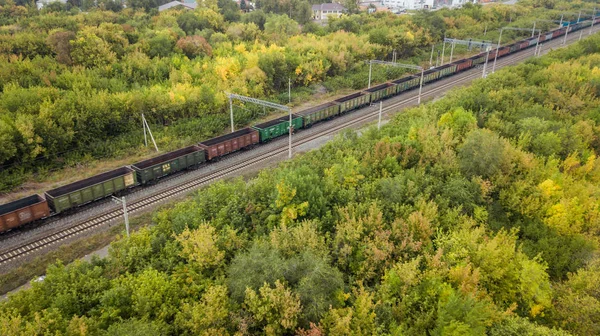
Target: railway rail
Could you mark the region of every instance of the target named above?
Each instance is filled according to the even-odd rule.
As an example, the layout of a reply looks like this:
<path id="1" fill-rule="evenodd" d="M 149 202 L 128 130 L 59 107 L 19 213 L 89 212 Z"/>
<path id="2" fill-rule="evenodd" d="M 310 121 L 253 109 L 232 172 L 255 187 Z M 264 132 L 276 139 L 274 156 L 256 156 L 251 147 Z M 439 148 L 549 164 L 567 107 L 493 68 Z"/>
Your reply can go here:
<path id="1" fill-rule="evenodd" d="M 208 173 L 195 180 L 185 182 L 158 192 L 129 204 L 127 209 L 131 213 L 135 213 L 191 191 L 222 178 L 226 177 L 256 164 L 270 160 L 280 155 L 287 153 L 288 148 L 284 141 L 279 141 L 279 145 L 273 150 L 240 162 L 232 162 L 224 168 L 215 172 Z M 71 239 L 86 232 L 99 228 L 119 219 L 122 215 L 122 210 L 114 209 L 92 217 L 46 236 L 9 249 L 0 253 L 0 269 L 5 267 L 10 263 L 30 254 Z M 379 113 L 379 108 L 367 107 L 362 109 L 367 111 L 360 115 L 356 116 L 359 112 L 350 113 L 346 116 L 354 115 L 356 117 L 313 134 L 298 135 L 294 144 L 295 148 L 319 138 L 334 134 L 342 129 L 356 126 L 375 119 Z M 456 86 L 467 83 L 481 76 L 481 69 L 475 68 L 458 75 L 441 80 L 438 85 L 423 93 L 424 98 L 434 96 Z M 383 112 L 388 113 L 407 106 L 416 105 L 416 92 L 407 92 L 393 99 L 384 107 Z M 518 63 L 532 56 L 532 50 L 527 49 L 508 57 L 497 62 L 497 67 L 502 67 Z M 562 45 L 562 38 L 545 44 L 545 53 L 550 48 L 554 48 Z M 568 45 L 578 39 L 578 34 L 567 39 Z M 595 28 L 592 33 L 597 33 L 599 28 Z M 587 31 L 595 27 L 584 29 Z"/>

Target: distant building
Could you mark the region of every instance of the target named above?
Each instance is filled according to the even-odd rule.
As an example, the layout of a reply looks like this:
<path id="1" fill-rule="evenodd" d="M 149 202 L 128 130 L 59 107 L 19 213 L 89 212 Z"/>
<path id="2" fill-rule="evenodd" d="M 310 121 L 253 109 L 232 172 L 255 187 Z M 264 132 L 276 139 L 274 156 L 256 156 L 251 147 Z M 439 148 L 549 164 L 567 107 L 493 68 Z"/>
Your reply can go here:
<path id="1" fill-rule="evenodd" d="M 434 4 L 434 0 L 383 0 L 383 5 L 392 8 L 397 9 L 401 8 L 409 10 L 429 9 L 433 8 Z"/>
<path id="2" fill-rule="evenodd" d="M 61 4 L 66 4 L 67 2 L 67 0 L 38 0 L 36 4 L 38 9 L 38 10 L 51 3 L 58 2 L 63 3 Z"/>
<path id="3" fill-rule="evenodd" d="M 360 10 L 363 11 L 367 11 L 368 13 L 379 12 L 383 12 L 390 11 L 390 7 L 383 5 L 382 1 L 366 1 L 364 2 L 360 2 L 358 5 Z"/>
<path id="4" fill-rule="evenodd" d="M 336 3 L 323 3 L 312 6 L 313 14 L 313 19 L 318 20 L 326 20 L 330 17 L 339 17 L 346 12 L 346 8 L 340 4 Z"/>
<path id="5" fill-rule="evenodd" d="M 161 12 L 168 9 L 175 8 L 180 6 L 183 8 L 187 9 L 192 10 L 196 9 L 198 3 L 194 2 L 187 2 L 173 1 L 168 3 L 167 3 L 158 7 L 158 11 Z"/>

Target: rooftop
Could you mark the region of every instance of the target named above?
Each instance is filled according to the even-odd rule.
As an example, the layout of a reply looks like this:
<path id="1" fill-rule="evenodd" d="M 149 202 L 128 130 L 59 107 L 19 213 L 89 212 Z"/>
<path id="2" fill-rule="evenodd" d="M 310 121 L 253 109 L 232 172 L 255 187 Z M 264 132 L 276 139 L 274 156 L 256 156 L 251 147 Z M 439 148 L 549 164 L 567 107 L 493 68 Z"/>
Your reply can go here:
<path id="1" fill-rule="evenodd" d="M 345 7 L 340 4 L 336 3 L 324 3 L 320 4 L 312 5 L 312 10 L 315 11 L 325 11 L 323 10 L 330 11 L 345 11 L 346 9 Z"/>
<path id="2" fill-rule="evenodd" d="M 179 6 L 182 6 L 188 9 L 194 10 L 197 6 L 197 3 L 193 2 L 188 2 L 172 1 L 170 2 L 165 4 L 158 7 L 159 12 L 162 11 Z"/>

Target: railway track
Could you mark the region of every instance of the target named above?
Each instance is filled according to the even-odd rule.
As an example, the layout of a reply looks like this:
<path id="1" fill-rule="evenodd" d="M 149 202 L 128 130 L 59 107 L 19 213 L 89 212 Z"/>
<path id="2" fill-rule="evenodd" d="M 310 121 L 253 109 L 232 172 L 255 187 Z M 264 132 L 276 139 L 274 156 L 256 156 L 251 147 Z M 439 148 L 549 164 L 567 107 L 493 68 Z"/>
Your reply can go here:
<path id="1" fill-rule="evenodd" d="M 260 154 L 248 160 L 232 163 L 220 170 L 202 176 L 198 179 L 179 184 L 129 204 L 128 209 L 129 213 L 135 213 L 191 191 L 217 180 L 223 178 L 257 164 L 271 159 L 288 152 L 286 141 L 280 141 L 281 145 L 272 151 Z M 88 231 L 96 229 L 118 219 L 122 216 L 122 210 L 116 209 L 93 217 L 67 228 L 62 229 L 45 237 L 24 244 L 0 254 L 0 266 L 4 267 L 9 263 L 32 253 L 73 238 Z M 297 147 L 322 137 L 334 134 L 343 129 L 359 125 L 375 119 L 379 112 L 378 108 L 368 107 L 367 112 L 354 118 L 333 126 L 315 134 L 298 135 L 293 145 Z M 481 69 L 474 68 L 463 73 L 457 78 L 453 76 L 439 81 L 440 84 L 423 93 L 422 97 L 427 98 L 443 92 L 450 88 L 466 83 L 481 77 Z M 390 112 L 402 107 L 416 105 L 416 92 L 413 90 L 395 98 L 383 108 L 383 112 Z M 500 60 L 496 64 L 498 68 L 520 62 L 532 56 L 532 49 L 528 49 Z M 562 45 L 562 37 L 545 44 L 545 50 Z M 576 33 L 568 40 L 569 44 L 578 39 L 580 35 Z M 583 30 L 586 34 L 590 28 Z M 350 112 L 349 115 L 355 114 L 357 112 Z M 402 97 L 409 94 L 409 97 Z"/>

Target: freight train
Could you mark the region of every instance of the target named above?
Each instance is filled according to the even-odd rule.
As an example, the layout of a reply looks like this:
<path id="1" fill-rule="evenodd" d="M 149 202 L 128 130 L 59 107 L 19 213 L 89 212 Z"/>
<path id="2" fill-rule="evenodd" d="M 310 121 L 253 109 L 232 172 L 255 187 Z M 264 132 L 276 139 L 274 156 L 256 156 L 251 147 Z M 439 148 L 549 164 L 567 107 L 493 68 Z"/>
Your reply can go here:
<path id="1" fill-rule="evenodd" d="M 289 119 L 286 115 L 269 121 L 201 142 L 197 144 L 110 171 L 47 191 L 43 195 L 33 195 L 0 206 L 0 232 L 4 232 L 35 221 L 76 209 L 80 206 L 108 197 L 134 187 L 147 185 L 155 182 L 159 179 L 183 170 L 196 167 L 202 163 L 214 161 L 230 153 L 264 143 L 288 133 Z M 307 128 L 315 124 L 419 87 L 421 74 L 414 74 L 392 81 L 298 112 L 292 116 L 292 126 L 295 131 Z M 538 37 L 533 37 L 518 42 L 435 68 L 423 72 L 423 85 L 460 73 L 484 63 L 487 57 L 489 61 L 493 61 L 497 52 L 499 58 L 530 47 L 538 43 Z M 539 36 L 539 42 L 550 40 L 574 31 L 588 27 L 593 23 L 590 19 L 551 31 Z M 594 20 L 594 24 L 600 23 L 600 17 Z"/>

